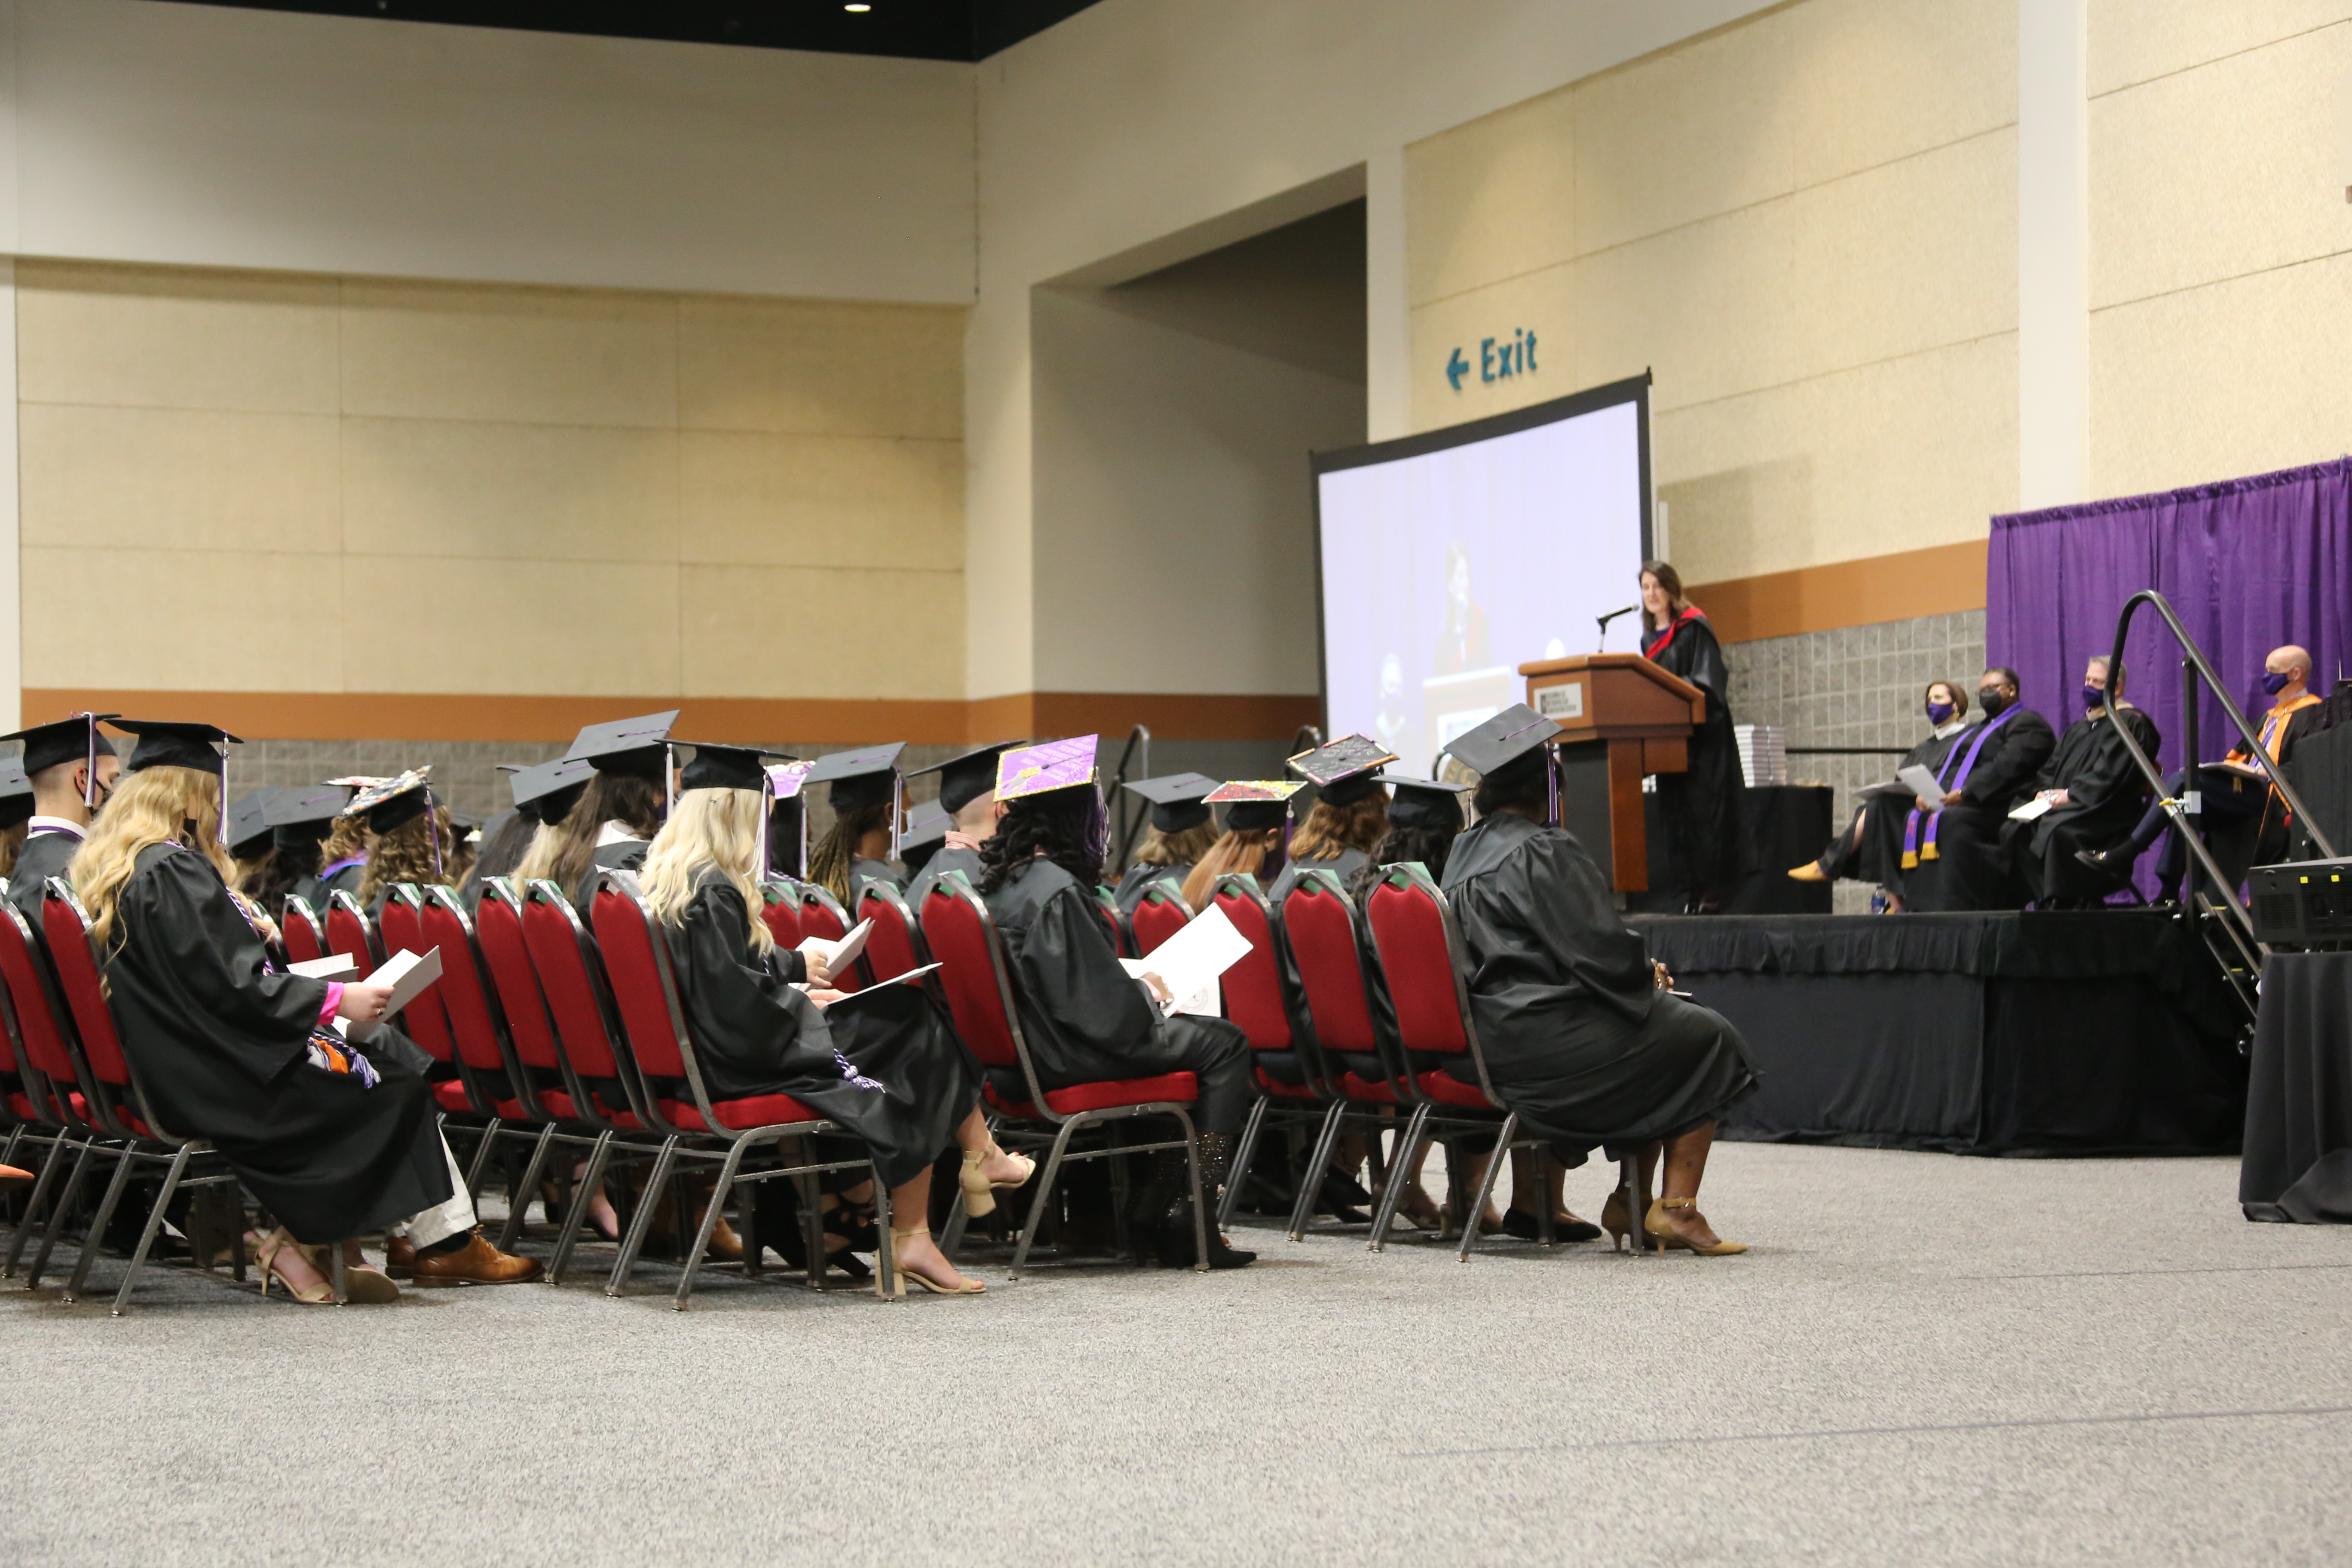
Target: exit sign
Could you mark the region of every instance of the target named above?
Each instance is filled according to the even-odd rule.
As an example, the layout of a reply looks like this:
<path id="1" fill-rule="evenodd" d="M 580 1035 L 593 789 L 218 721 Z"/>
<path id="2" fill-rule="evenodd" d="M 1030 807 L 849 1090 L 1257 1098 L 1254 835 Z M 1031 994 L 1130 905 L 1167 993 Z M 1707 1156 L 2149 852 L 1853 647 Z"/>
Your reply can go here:
<path id="1" fill-rule="evenodd" d="M 1509 338 L 1487 337 L 1479 342 L 1475 368 L 1478 381 L 1489 384 L 1524 374 L 1533 374 L 1539 369 L 1537 358 L 1538 334 L 1523 328 L 1515 330 Z M 1453 389 L 1458 393 L 1474 367 L 1461 346 L 1454 347 L 1444 371 Z"/>

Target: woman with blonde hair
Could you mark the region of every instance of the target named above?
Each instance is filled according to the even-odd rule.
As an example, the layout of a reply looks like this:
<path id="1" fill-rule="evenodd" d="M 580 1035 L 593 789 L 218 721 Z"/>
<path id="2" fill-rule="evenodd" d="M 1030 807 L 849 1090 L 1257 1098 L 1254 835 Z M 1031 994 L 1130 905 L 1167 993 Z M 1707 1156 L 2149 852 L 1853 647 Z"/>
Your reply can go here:
<path id="1" fill-rule="evenodd" d="M 408 1221 L 421 1283 L 498 1282 L 537 1277 L 539 1265 L 497 1253 L 473 1231 L 474 1213 L 439 1133 L 428 1086 L 408 1052 L 349 1040 L 334 1023 L 373 1024 L 383 1019 L 390 988 L 367 982 L 331 984 L 282 973 L 271 963 L 253 908 L 229 890 L 233 867 L 219 839 L 222 757 L 215 745 L 235 739 L 213 725 L 122 721 L 117 726 L 140 737 L 121 785 L 71 865 L 73 889 L 88 916 L 125 1052 L 163 1118 L 180 1131 L 210 1140 L 279 1227 L 259 1244 L 259 1263 L 308 1305 L 333 1300 L 304 1248 Z M 350 1275 L 354 1299 L 381 1300 L 397 1291 L 381 1274 L 362 1269 Z"/>
<path id="2" fill-rule="evenodd" d="M 934 1160 L 952 1143 L 963 1151 L 961 1184 L 971 1213 L 992 1212 L 992 1190 L 1021 1185 L 1034 1163 L 996 1148 L 979 1108 L 980 1069 L 920 984 L 881 984 L 849 996 L 822 987 L 829 975 L 810 972 L 803 953 L 778 949 L 764 921 L 751 917 L 760 897 L 753 878 L 766 803 L 759 752 L 699 744 L 671 816 L 652 843 L 639 879 L 644 898 L 662 929 L 706 1088 L 715 1100 L 788 1094 L 864 1142 L 892 1204 L 889 1244 L 900 1278 L 936 1294 L 976 1294 L 982 1284 L 960 1274 L 931 1241 L 926 1222 Z"/>

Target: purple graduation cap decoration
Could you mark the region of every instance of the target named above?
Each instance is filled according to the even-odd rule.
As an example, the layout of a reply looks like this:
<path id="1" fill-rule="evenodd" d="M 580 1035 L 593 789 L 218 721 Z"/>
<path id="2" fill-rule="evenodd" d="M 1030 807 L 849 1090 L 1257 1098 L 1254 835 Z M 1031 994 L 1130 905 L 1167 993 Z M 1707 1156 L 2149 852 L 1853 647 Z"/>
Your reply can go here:
<path id="1" fill-rule="evenodd" d="M 768 765 L 766 771 L 769 790 L 771 827 L 776 806 L 791 801 L 797 842 L 793 876 L 805 877 L 808 854 L 808 817 L 803 790 L 816 763 L 812 760 L 794 760 Z M 763 880 L 770 876 L 772 862 L 764 858 L 760 864 L 760 877 Z M 763 826 L 762 842 L 765 846 L 769 828 Z M 772 852 L 763 848 L 763 856 Z"/>
<path id="2" fill-rule="evenodd" d="M 995 794 L 1000 801 L 1008 801 L 1095 783 L 1099 737 L 1090 734 L 1007 750 L 998 759 Z"/>

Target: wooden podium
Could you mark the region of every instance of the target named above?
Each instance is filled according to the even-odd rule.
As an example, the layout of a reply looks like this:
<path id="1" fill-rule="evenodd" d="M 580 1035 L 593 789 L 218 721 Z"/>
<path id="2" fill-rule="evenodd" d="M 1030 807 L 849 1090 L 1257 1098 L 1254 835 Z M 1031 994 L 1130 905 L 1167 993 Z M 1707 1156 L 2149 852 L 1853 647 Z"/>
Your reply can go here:
<path id="1" fill-rule="evenodd" d="M 1578 837 L 1610 872 L 1612 887 L 1620 892 L 1647 891 L 1647 848 L 1642 782 L 1644 775 L 1687 771 L 1687 737 L 1705 721 L 1706 700 L 1703 690 L 1637 654 L 1600 654 L 1521 664 L 1528 705 L 1567 731 L 1557 743 L 1561 777 L 1561 825 Z"/>

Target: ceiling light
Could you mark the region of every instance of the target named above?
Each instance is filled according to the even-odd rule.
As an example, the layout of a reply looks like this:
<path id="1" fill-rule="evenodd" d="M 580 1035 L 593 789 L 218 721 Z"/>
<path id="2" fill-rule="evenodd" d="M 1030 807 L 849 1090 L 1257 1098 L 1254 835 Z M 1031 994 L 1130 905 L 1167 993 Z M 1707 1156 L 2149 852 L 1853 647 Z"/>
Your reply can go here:
<path id="1" fill-rule="evenodd" d="M 860 14 L 869 12 L 872 8 L 871 5 L 860 2 L 845 4 L 844 9 L 848 12 Z"/>

